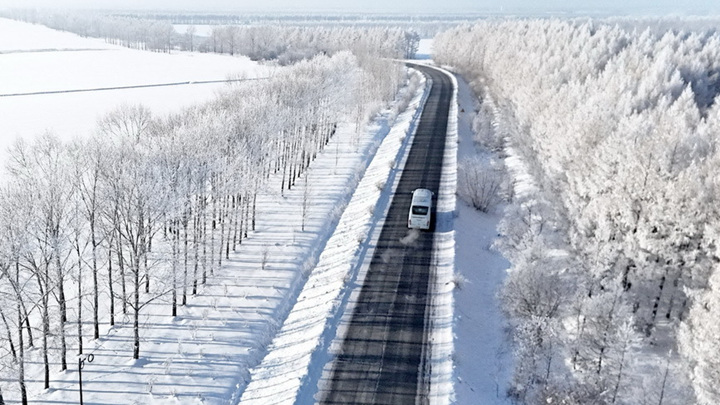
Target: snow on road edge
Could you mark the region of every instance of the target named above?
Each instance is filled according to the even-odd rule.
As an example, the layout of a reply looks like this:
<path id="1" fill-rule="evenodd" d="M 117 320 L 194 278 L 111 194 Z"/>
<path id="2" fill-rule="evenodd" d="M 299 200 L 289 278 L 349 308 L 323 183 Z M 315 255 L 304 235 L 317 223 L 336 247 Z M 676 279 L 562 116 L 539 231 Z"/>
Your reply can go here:
<path id="1" fill-rule="evenodd" d="M 323 364 L 313 365 L 315 349 L 330 342 L 337 326 L 332 323 L 342 305 L 348 281 L 356 276 L 358 264 L 358 253 L 361 243 L 365 242 L 373 226 L 373 219 L 380 207 L 379 200 L 387 191 L 386 183 L 397 162 L 399 152 L 407 142 L 427 93 L 427 85 L 422 85 L 415 94 L 408 108 L 398 116 L 396 123 L 382 142 L 339 221 L 333 234 L 328 241 L 317 265 L 310 275 L 297 300 L 282 327 L 273 340 L 261 364 L 251 370 L 251 379 L 239 401 L 244 404 L 293 404 L 305 381 L 316 379 Z"/>
<path id="2" fill-rule="evenodd" d="M 458 84 L 455 76 L 443 69 L 433 67 L 451 79 L 453 89 L 448 116 L 448 123 L 442 170 L 437 202 L 436 228 L 434 241 L 431 273 L 433 276 L 430 287 L 430 312 L 426 320 L 430 327 L 430 353 L 424 361 L 429 365 L 429 372 L 430 390 L 428 394 L 428 403 L 432 405 L 437 404 L 450 404 L 454 399 L 453 376 L 453 321 L 455 257 L 455 239 L 454 222 L 456 203 L 457 160 L 458 138 Z"/>

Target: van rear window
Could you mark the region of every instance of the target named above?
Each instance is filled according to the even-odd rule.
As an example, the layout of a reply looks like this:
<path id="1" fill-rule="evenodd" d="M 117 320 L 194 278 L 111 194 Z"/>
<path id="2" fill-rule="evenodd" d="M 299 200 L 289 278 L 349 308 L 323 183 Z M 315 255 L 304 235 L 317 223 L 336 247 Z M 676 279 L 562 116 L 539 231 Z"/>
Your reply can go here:
<path id="1" fill-rule="evenodd" d="M 428 207 L 424 206 L 417 206 L 417 205 L 412 207 L 412 214 L 415 215 L 427 215 L 428 213 Z"/>

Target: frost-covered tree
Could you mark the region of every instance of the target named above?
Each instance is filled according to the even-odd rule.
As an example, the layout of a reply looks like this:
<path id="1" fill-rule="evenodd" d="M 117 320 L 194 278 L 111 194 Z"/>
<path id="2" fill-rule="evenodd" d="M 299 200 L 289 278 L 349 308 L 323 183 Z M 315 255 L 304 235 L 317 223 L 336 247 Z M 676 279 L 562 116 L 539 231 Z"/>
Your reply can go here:
<path id="1" fill-rule="evenodd" d="M 531 275 L 530 252 L 561 251 L 572 257 L 563 276 L 570 284 L 582 285 L 585 295 L 572 291 L 564 296 L 576 321 L 559 323 L 556 350 L 571 368 L 558 373 L 571 377 L 551 390 L 556 393 L 583 392 L 587 401 L 631 402 L 632 392 L 623 388 L 624 363 L 621 359 L 625 340 L 611 324 L 630 325 L 639 337 L 631 352 L 642 353 L 658 365 L 666 359 L 650 345 L 658 340 L 672 350 L 677 344 L 678 327 L 697 298 L 708 292 L 708 281 L 718 257 L 713 229 L 718 228 L 718 157 L 717 136 L 718 124 L 717 83 L 719 35 L 713 30 L 699 31 L 662 30 L 656 26 L 637 29 L 630 24 L 606 24 L 601 21 L 546 20 L 497 20 L 451 29 L 435 39 L 435 60 L 460 72 L 489 103 L 484 112 L 492 116 L 476 129 L 485 134 L 479 143 L 491 148 L 504 147 L 503 153 L 513 158 L 510 173 L 526 186 L 515 193 L 501 225 L 502 238 L 497 244 L 510 259 L 519 279 Z M 680 375 L 686 370 L 678 356 L 672 356 L 668 367 Z M 675 386 L 663 398 L 686 398 L 682 386 Z M 541 396 L 531 401 L 542 402 L 549 398 Z M 542 259 L 535 266 L 547 268 Z M 566 398 L 583 401 L 577 395 Z"/>
<path id="2" fill-rule="evenodd" d="M 720 272 L 716 269 L 710 279 L 708 290 L 698 294 L 690 311 L 680 330 L 679 345 L 682 354 L 690 361 L 691 373 L 691 380 L 698 402 L 703 405 L 719 403 L 720 399 L 720 343 L 717 338 L 720 334 L 720 315 L 717 310 L 720 306 Z"/>
<path id="3" fill-rule="evenodd" d="M 20 142 L 11 149 L 8 186 L 0 189 L 0 348 L 8 356 L 0 366 L 12 371 L 11 379 L 18 381 L 21 402 L 26 403 L 26 365 L 33 361 L 43 365 L 43 381 L 49 385 L 53 362 L 62 364 L 68 348 L 77 343 L 78 352 L 82 351 L 92 317 L 92 336 L 99 337 L 104 324 L 132 328 L 134 359 L 141 356 L 142 317 L 149 302 L 167 303 L 168 316 L 176 316 L 191 294 L 202 294 L 202 286 L 255 228 L 258 194 L 280 192 L 266 187 L 271 176 L 282 177 L 285 189 L 296 186 L 318 154 L 326 147 L 340 122 L 351 120 L 357 111 L 367 118 L 383 100 L 390 101 L 404 77 L 404 69 L 386 61 L 365 61 L 367 70 L 355 54 L 341 51 L 278 69 L 271 79 L 234 84 L 213 100 L 164 117 L 156 117 L 144 106 L 122 105 L 101 118 L 92 137 L 66 145 L 48 134 L 33 142 Z M 65 330 L 73 321 L 78 338 L 66 339 Z"/>
<path id="4" fill-rule="evenodd" d="M 67 369 L 67 347 L 65 326 L 68 319 L 67 314 L 66 283 L 68 275 L 67 258 L 69 249 L 67 244 L 70 218 L 69 202 L 72 198 L 72 189 L 67 186 L 66 152 L 58 139 L 51 134 L 46 133 L 31 144 L 19 140 L 10 151 L 11 157 L 9 168 L 15 182 L 23 184 L 26 203 L 32 207 L 27 230 L 31 236 L 31 247 L 23 251 L 23 257 L 20 264 L 33 274 L 38 290 L 37 301 L 33 303 L 41 308 L 44 378 L 45 387 L 49 388 L 50 366 L 51 333 L 59 336 L 61 370 Z M 53 321 L 56 322 L 55 330 L 51 330 Z M 53 307 L 52 298 L 56 301 L 57 307 Z M 51 313 L 59 315 L 54 320 Z"/>
<path id="5" fill-rule="evenodd" d="M 491 210 L 501 201 L 502 177 L 500 171 L 487 164 L 479 157 L 472 157 L 461 160 L 458 165 L 458 180 L 457 189 L 458 194 L 462 199 L 471 204 L 474 208 L 483 212 L 487 212 Z"/>

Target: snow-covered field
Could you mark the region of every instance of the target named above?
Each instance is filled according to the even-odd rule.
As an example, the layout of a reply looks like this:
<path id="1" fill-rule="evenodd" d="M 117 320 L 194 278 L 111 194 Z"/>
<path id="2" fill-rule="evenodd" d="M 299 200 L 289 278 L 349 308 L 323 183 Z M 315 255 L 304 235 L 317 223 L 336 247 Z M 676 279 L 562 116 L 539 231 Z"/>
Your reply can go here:
<path id="1" fill-rule="evenodd" d="M 122 104 L 143 104 L 159 115 L 179 110 L 187 106 L 211 99 L 224 84 L 193 84 L 173 86 L 54 94 L 40 94 L 20 96 L 2 96 L 8 94 L 91 89 L 112 87 L 223 80 L 233 77 L 253 78 L 267 76 L 267 70 L 246 58 L 223 55 L 191 53 L 156 53 L 125 48 L 107 44 L 102 40 L 82 37 L 72 34 L 6 19 L 0 19 L 0 161 L 4 161 L 6 148 L 18 137 L 29 138 L 46 131 L 52 131 L 63 140 L 85 135 L 94 130 L 97 120 Z"/>
<path id="2" fill-rule="evenodd" d="M 142 359 L 131 361 L 132 329 L 129 317 L 112 328 L 104 327 L 101 339 L 86 345 L 86 353 L 94 354 L 94 362 L 84 365 L 83 388 L 86 404 L 236 403 L 242 399 L 256 398 L 258 403 L 292 403 L 302 383 L 318 379 L 324 360 L 312 357 L 313 348 L 334 336 L 336 324 L 325 325 L 339 292 L 353 287 L 351 270 L 362 267 L 359 246 L 381 215 L 392 191 L 390 186 L 383 187 L 401 156 L 422 96 L 422 86 L 408 109 L 397 116 L 388 109 L 357 134 L 353 124 L 342 124 L 328 147 L 312 164 L 306 179 L 284 195 L 261 195 L 258 205 L 262 211 L 256 230 L 174 318 L 165 313 L 167 307 L 150 305 L 143 314 Z M 0 94 L 111 86 L 225 79 L 229 74 L 262 75 L 261 68 L 244 58 L 201 54 L 159 54 L 114 47 L 99 41 L 0 19 Z M 508 264 L 488 247 L 496 233 L 497 216 L 484 216 L 458 202 L 455 224 L 456 271 L 465 280 L 455 292 L 454 348 L 455 400 L 456 404 L 501 403 L 511 364 L 502 335 L 503 320 L 495 295 Z M 121 103 L 143 103 L 158 115 L 213 97 L 218 85 L 191 85 L 174 87 L 9 97 L 0 97 L 0 146 L 3 150 L 16 136 L 29 137 L 49 128 L 65 139 L 91 132 L 98 117 Z M 39 364 L 27 368 L 31 404 L 78 403 L 77 369 L 52 374 L 51 390 L 43 391 Z M 459 82 L 459 156 L 473 149 L 470 123 L 474 106 L 466 84 Z M 0 384 L 7 403 L 17 403 L 17 385 L 0 374 Z M 302 232 L 301 201 L 310 196 L 310 212 Z M 310 403 L 312 389 L 301 391 L 300 403 Z"/>

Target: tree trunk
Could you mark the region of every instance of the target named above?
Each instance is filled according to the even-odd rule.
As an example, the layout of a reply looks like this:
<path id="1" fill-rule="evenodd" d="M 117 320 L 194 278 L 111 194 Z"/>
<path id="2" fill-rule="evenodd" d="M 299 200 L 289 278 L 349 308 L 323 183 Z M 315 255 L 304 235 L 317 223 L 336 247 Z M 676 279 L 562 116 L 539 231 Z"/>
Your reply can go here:
<path id="1" fill-rule="evenodd" d="M 290 182 L 290 178 L 288 173 L 289 157 L 290 146 L 288 141 L 285 141 L 283 151 L 282 173 L 281 182 L 281 196 L 284 196 L 284 191 L 286 187 L 289 191 L 291 189 Z M 286 184 L 286 175 L 287 177 L 287 186 Z"/>
<path id="2" fill-rule="evenodd" d="M 148 220 L 148 225 L 147 229 L 144 229 L 141 235 L 141 243 L 143 246 L 143 260 L 142 260 L 144 272 L 145 281 L 144 286 L 144 291 L 146 294 L 150 292 L 150 279 L 148 261 L 148 252 L 150 252 L 151 244 L 150 223 Z"/>
<path id="3" fill-rule="evenodd" d="M 92 266 L 93 288 L 93 337 L 95 340 L 99 339 L 99 293 L 97 249 L 99 244 L 97 241 L 95 225 L 95 218 L 94 212 L 90 219 L 90 227 L 92 250 Z M 112 302 L 112 293 L 110 298 Z"/>
<path id="4" fill-rule="evenodd" d="M 133 359 L 139 359 L 140 348 L 139 333 L 139 315 L 140 305 L 139 300 L 141 284 L 140 283 L 140 258 L 136 256 L 133 270 L 134 282 L 133 308 L 134 312 L 133 323 Z"/>
<path id="5" fill-rule="evenodd" d="M 189 229 L 188 225 L 190 218 L 190 214 L 189 212 L 183 221 L 184 237 L 184 271 L 182 291 L 182 298 L 181 305 L 185 306 L 187 302 L 188 269 L 189 243 L 188 229 Z"/>
<path id="6" fill-rule="evenodd" d="M 21 339 L 22 337 L 22 325 L 24 321 L 26 329 L 28 336 L 28 347 L 33 349 L 34 345 L 34 341 L 32 333 L 32 329 L 30 324 L 28 311 L 21 296 L 19 291 L 17 291 L 18 297 L 17 301 L 18 307 L 18 330 Z M 15 272 L 16 277 L 15 281 L 17 286 L 21 285 L 20 284 L 20 268 L 19 259 L 15 258 Z"/>
<path id="7" fill-rule="evenodd" d="M 192 291 L 192 295 L 196 295 L 197 291 L 197 277 L 199 266 L 199 247 L 200 239 L 199 231 L 200 227 L 201 213 L 198 212 L 194 219 L 193 224 L 194 231 L 193 234 L 193 249 L 194 257 L 193 270 Z"/>
<path id="8" fill-rule="evenodd" d="M 244 213 L 244 217 L 243 222 L 245 223 L 244 236 L 246 239 L 248 236 L 248 232 L 249 212 L 250 210 L 248 198 L 246 196 L 244 199 L 246 203 L 243 205 L 245 206 Z"/>
<path id="9" fill-rule="evenodd" d="M 217 223 L 222 221 L 222 209 L 218 210 L 217 205 L 217 198 L 213 196 L 212 205 L 212 213 L 211 217 L 210 238 L 211 239 L 210 248 L 209 265 L 210 275 L 214 274 L 214 256 L 215 258 L 214 250 L 215 246 L 214 242 L 215 236 L 215 232 L 218 227 Z M 219 255 L 221 261 L 222 258 L 222 249 L 223 243 L 222 226 L 221 224 L 220 241 L 219 247 L 220 255 Z M 205 284 L 205 275 L 202 283 Z"/>
<path id="10" fill-rule="evenodd" d="M 114 326 L 115 322 L 115 307 L 114 302 L 115 300 L 113 284 L 112 254 L 112 249 L 108 247 L 108 277 L 109 299 L 109 318 L 110 326 Z"/>
<path id="11" fill-rule="evenodd" d="M 661 278 L 657 294 L 654 300 L 651 322 L 647 327 L 646 334 L 649 336 L 653 327 L 654 327 L 658 310 L 668 273 L 669 268 L 666 264 L 664 274 Z"/>
<path id="12" fill-rule="evenodd" d="M 238 223 L 239 225 L 238 217 L 238 213 L 240 205 L 240 197 L 237 195 L 233 195 L 232 198 L 232 248 L 234 252 L 238 242 Z"/>
<path id="13" fill-rule="evenodd" d="M 658 405 L 662 405 L 664 399 L 664 395 L 666 387 L 667 378 L 669 373 L 669 368 L 670 360 L 672 353 L 668 353 L 668 357 L 661 387 L 661 391 L 659 400 Z"/>
<path id="14" fill-rule="evenodd" d="M 171 232 L 172 236 L 172 302 L 171 315 L 176 318 L 177 315 L 177 282 L 178 246 L 179 237 L 178 236 L 178 222 L 175 220 L 171 222 L 172 226 Z"/>
<path id="15" fill-rule="evenodd" d="M 25 352 L 23 338 L 23 312 L 20 297 L 18 297 L 17 309 L 18 325 L 17 323 L 18 333 L 18 377 L 17 377 L 20 393 L 22 405 L 28 405 L 27 391 L 25 383 Z"/>
<path id="16" fill-rule="evenodd" d="M 42 295 L 42 350 L 43 363 L 44 371 L 43 375 L 44 379 L 44 389 L 49 389 L 50 387 L 49 383 L 50 377 L 48 351 L 48 337 L 50 332 L 49 309 L 49 291 L 46 291 L 46 288 L 49 284 L 49 270 L 46 265 L 44 273 L 44 279 L 45 287 L 40 286 L 40 291 Z"/>
<path id="17" fill-rule="evenodd" d="M 123 314 L 127 316 L 127 303 L 128 299 L 127 290 L 125 268 L 122 248 L 122 244 L 120 239 L 120 235 L 118 232 L 117 247 L 118 265 L 119 265 L 121 285 L 122 301 L 122 306 Z"/>
<path id="18" fill-rule="evenodd" d="M 256 206 L 257 196 L 257 192 L 254 192 L 253 194 L 252 209 L 252 230 L 255 231 L 256 227 Z"/>
<path id="19" fill-rule="evenodd" d="M 82 276 L 82 260 L 80 248 L 79 238 L 76 232 L 75 242 L 77 255 L 78 255 L 78 271 L 77 294 L 78 299 L 77 306 L 77 321 L 78 343 L 78 354 L 83 354 L 83 344 L 82 321 L 82 282 L 83 284 Z"/>
<path id="20" fill-rule="evenodd" d="M 612 403 L 616 403 L 617 394 L 619 390 L 619 386 L 621 382 L 624 365 L 624 358 L 626 353 L 627 347 L 627 342 L 624 342 L 623 348 L 622 349 L 618 375 L 612 398 Z"/>
<path id="21" fill-rule="evenodd" d="M 228 211 L 231 197 L 225 196 L 222 200 L 222 205 L 219 211 L 220 212 L 218 220 L 220 224 L 220 239 L 218 259 L 217 265 L 219 270 L 222 266 L 223 250 L 225 250 L 226 257 L 229 256 L 229 232 L 226 238 L 225 234 L 226 224 L 229 218 Z"/>
<path id="22" fill-rule="evenodd" d="M 139 331 L 140 294 L 141 284 L 140 275 L 142 263 L 144 262 L 146 253 L 145 250 L 146 246 L 145 231 L 144 210 L 141 208 L 139 212 L 138 224 L 137 229 L 139 233 L 136 244 L 134 248 L 132 264 L 133 270 L 133 308 L 134 312 L 133 323 L 133 335 L 134 339 L 133 346 L 133 359 L 139 359 L 140 348 Z"/>
<path id="23" fill-rule="evenodd" d="M 203 260 L 202 261 L 202 277 L 201 282 L 203 285 L 206 284 L 208 264 L 212 265 L 212 256 L 213 248 L 212 244 L 214 243 L 213 236 L 213 232 L 211 227 L 210 234 L 210 260 L 208 260 L 207 247 L 207 210 L 207 197 L 204 197 L 203 200 L 202 231 Z"/>
<path id="24" fill-rule="evenodd" d="M 1 307 L 0 308 L 0 316 L 6 329 L 8 344 L 9 342 L 9 348 L 14 362 L 17 362 L 17 354 L 11 332 L 10 326 Z"/>
<path id="25" fill-rule="evenodd" d="M 58 278 L 58 301 L 60 308 L 60 318 L 59 329 L 61 345 L 60 351 L 61 369 L 63 371 L 67 370 L 67 348 L 65 326 L 67 322 L 67 305 L 64 290 L 64 273 L 61 265 L 58 245 L 56 241 L 55 246 L 55 253 L 54 251 L 56 269 Z"/>
<path id="26" fill-rule="evenodd" d="M 238 243 L 242 243 L 243 235 L 243 228 L 245 224 L 244 221 L 244 208 L 245 198 L 240 196 L 238 196 L 238 204 L 237 208 L 239 217 L 239 226 Z"/>
<path id="27" fill-rule="evenodd" d="M 225 257 L 229 256 L 230 227 L 225 223 L 231 222 L 232 218 L 230 212 L 231 196 L 225 196 L 222 200 L 222 205 L 220 211 L 220 239 L 218 259 L 217 265 L 219 270 L 222 267 L 223 251 L 225 251 Z M 227 235 L 224 233 L 227 228 Z"/>

